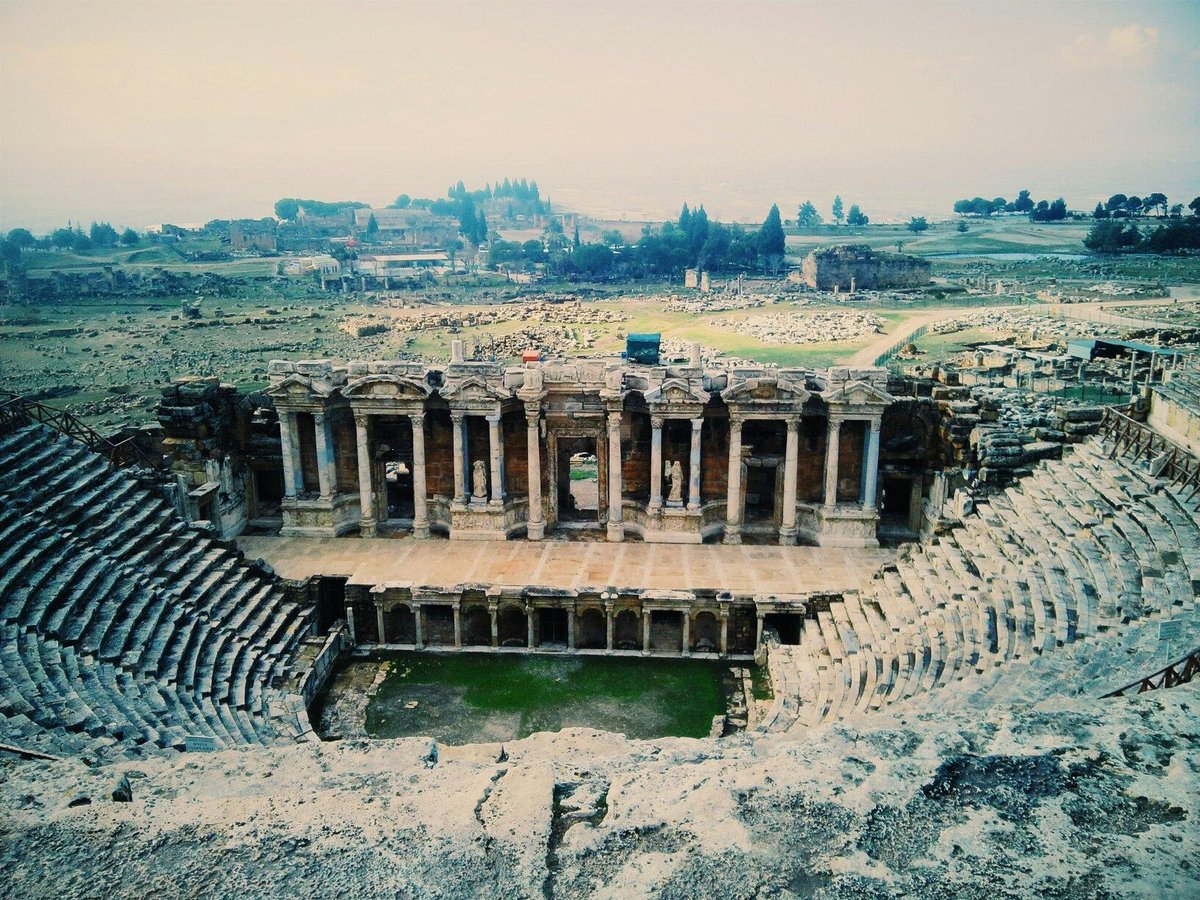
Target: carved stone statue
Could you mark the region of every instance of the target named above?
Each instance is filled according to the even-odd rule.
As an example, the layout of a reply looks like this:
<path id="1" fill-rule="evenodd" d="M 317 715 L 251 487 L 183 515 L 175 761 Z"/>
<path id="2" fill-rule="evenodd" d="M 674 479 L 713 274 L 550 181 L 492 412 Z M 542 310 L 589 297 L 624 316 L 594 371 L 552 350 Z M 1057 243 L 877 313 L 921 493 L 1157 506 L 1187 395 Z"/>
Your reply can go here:
<path id="1" fill-rule="evenodd" d="M 472 500 L 487 500 L 487 476 L 485 464 L 480 459 L 473 462 L 472 471 Z"/>
<path id="2" fill-rule="evenodd" d="M 667 472 L 670 482 L 670 487 L 668 497 L 668 503 L 673 504 L 682 504 L 682 468 L 679 460 L 675 460 L 674 462 L 670 463 Z"/>

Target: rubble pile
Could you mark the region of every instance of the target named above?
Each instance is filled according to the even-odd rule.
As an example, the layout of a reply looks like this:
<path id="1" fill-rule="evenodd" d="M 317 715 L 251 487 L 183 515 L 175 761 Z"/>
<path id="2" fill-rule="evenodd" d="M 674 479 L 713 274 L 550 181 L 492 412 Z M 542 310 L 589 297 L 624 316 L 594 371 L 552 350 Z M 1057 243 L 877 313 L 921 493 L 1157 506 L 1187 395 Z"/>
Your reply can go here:
<path id="1" fill-rule="evenodd" d="M 808 313 L 777 313 L 737 320 L 711 319 L 708 324 L 730 329 L 768 344 L 800 344 L 850 340 L 871 334 L 883 333 L 884 321 L 872 313 L 854 311 L 842 312 Z"/>

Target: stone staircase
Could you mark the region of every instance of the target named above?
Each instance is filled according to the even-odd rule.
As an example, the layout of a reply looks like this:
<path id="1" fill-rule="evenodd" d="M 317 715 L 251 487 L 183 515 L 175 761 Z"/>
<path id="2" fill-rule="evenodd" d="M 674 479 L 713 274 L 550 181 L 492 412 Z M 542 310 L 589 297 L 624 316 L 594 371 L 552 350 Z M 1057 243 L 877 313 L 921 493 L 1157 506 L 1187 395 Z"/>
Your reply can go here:
<path id="1" fill-rule="evenodd" d="M 56 755 L 81 754 L 98 759 L 186 749 L 212 749 L 293 741 L 311 736 L 303 709 L 283 688 L 302 640 L 313 631 L 313 609 L 287 600 L 281 587 L 241 561 L 240 556 L 187 525 L 158 492 L 71 439 L 36 423 L 0 436 L 0 743 Z"/>
<path id="2" fill-rule="evenodd" d="M 1157 669 L 1172 657 L 1200 645 L 1200 497 L 1189 501 L 1159 480 L 1106 456 L 1102 443 L 1079 444 L 1065 459 L 1043 462 L 1032 474 L 978 505 L 960 526 L 924 545 L 916 545 L 877 575 L 870 591 L 845 595 L 805 621 L 800 645 L 771 649 L 772 681 L 799 686 L 788 697 L 779 696 L 759 730 L 797 733 L 816 725 L 892 707 L 986 709 L 1002 703 L 1033 702 L 1054 694 L 1099 695 Z M 1159 632 L 1179 634 L 1167 644 Z"/>

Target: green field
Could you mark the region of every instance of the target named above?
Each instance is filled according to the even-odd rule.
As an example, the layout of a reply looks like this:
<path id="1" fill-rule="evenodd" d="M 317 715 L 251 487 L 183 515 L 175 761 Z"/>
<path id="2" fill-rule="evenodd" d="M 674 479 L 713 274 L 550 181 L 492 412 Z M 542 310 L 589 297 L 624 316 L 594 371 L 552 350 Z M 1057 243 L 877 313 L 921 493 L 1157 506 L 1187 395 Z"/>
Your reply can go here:
<path id="1" fill-rule="evenodd" d="M 641 738 L 668 736 L 706 737 L 714 716 L 725 713 L 727 684 L 733 684 L 726 665 L 708 661 L 577 656 L 561 657 L 496 654 L 430 654 L 402 653 L 387 656 L 393 662 L 387 676 L 370 700 L 366 712 L 366 732 L 373 737 L 429 736 L 448 744 L 517 739 L 539 731 L 555 731 L 569 727 L 591 727 Z"/>

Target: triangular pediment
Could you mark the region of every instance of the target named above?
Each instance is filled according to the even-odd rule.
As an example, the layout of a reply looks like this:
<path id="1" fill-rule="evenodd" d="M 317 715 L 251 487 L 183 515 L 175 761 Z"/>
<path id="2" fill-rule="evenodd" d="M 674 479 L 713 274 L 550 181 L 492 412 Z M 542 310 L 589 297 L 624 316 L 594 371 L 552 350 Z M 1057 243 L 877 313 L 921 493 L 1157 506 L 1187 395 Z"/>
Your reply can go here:
<path id="1" fill-rule="evenodd" d="M 511 394 L 500 391 L 491 386 L 484 379 L 472 376 L 446 385 L 440 392 L 444 398 L 462 401 L 473 400 L 498 400 L 507 399 Z"/>
<path id="2" fill-rule="evenodd" d="M 324 399 L 331 395 L 332 389 L 320 383 L 314 383 L 304 376 L 293 374 L 268 388 L 264 393 L 276 399 L 302 401 L 310 399 Z"/>
<path id="3" fill-rule="evenodd" d="M 707 392 L 694 388 L 686 381 L 679 379 L 667 379 L 658 388 L 648 391 L 644 394 L 647 404 L 692 403 L 707 403 L 710 396 Z"/>
<path id="4" fill-rule="evenodd" d="M 422 382 L 394 375 L 378 374 L 368 375 L 350 382 L 341 390 L 344 396 L 354 398 L 372 398 L 406 400 L 424 400 L 430 393 L 429 388 Z"/>
<path id="5" fill-rule="evenodd" d="M 885 391 L 866 382 L 856 381 L 845 385 L 829 393 L 823 395 L 823 399 L 828 403 L 834 403 L 847 405 L 870 404 L 890 404 L 895 399 Z"/>
<path id="6" fill-rule="evenodd" d="M 802 405 L 811 395 L 805 388 L 786 379 L 770 378 L 755 378 L 740 381 L 725 389 L 721 393 L 726 402 L 741 403 L 789 402 Z"/>

